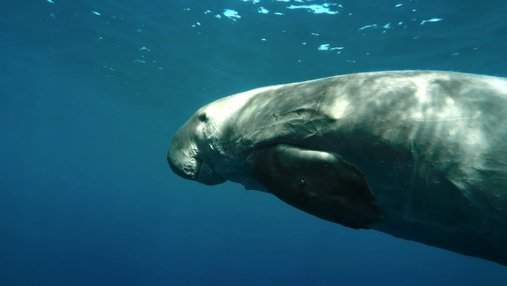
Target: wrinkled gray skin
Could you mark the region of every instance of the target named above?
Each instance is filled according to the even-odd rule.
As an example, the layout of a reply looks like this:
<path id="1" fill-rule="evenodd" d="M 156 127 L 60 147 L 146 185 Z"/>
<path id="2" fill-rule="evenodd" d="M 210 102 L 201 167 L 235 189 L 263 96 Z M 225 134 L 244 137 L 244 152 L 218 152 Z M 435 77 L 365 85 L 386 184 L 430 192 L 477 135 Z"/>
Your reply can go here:
<path id="1" fill-rule="evenodd" d="M 355 228 L 369 228 L 459 253 L 483 258 L 507 265 L 507 80 L 495 77 L 449 72 L 421 71 L 394 71 L 346 75 L 258 89 L 220 99 L 199 109 L 175 136 L 168 154 L 169 165 L 180 176 L 210 185 L 229 180 L 243 184 L 246 188 L 265 191 L 302 210 L 322 218 Z"/>

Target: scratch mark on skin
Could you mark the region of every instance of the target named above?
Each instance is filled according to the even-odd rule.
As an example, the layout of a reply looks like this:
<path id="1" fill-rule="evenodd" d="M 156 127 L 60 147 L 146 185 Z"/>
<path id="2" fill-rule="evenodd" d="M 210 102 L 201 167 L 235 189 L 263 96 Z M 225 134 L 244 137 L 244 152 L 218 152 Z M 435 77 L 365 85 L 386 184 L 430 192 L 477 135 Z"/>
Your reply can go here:
<path id="1" fill-rule="evenodd" d="M 324 98 L 324 94 L 325 93 L 321 92 L 317 101 L 316 108 L 315 106 L 315 111 L 318 111 L 320 106 L 320 104 L 322 100 L 323 96 Z"/>

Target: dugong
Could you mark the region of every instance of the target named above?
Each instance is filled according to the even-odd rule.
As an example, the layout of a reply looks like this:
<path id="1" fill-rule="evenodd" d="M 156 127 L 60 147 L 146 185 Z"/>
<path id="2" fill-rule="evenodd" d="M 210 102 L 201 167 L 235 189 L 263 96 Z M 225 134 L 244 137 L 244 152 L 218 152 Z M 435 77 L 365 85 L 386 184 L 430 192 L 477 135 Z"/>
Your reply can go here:
<path id="1" fill-rule="evenodd" d="M 218 184 L 228 180 L 242 184 L 246 188 L 270 193 L 292 206 L 323 219 L 353 228 L 368 228 L 410 240 L 507 265 L 507 80 L 499 77 L 440 71 L 387 71 L 343 75 L 308 81 L 259 88 L 220 99 L 199 109 L 175 135 L 167 156 L 171 169 L 182 177 L 210 185 Z"/>

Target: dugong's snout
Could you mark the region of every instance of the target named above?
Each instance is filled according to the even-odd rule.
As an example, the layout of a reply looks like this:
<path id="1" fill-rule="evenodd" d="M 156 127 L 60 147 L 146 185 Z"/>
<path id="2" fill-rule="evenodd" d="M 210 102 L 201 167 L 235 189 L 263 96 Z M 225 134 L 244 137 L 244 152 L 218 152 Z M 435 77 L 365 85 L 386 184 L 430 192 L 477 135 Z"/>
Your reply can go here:
<path id="1" fill-rule="evenodd" d="M 167 155 L 167 160 L 172 171 L 181 177 L 192 180 L 196 180 L 197 175 L 199 172 L 201 161 L 197 159 L 196 149 L 189 146 L 182 146 L 182 142 L 178 135 L 176 135 L 172 142 Z"/>
<path id="2" fill-rule="evenodd" d="M 192 132 L 191 125 L 188 124 L 179 130 L 173 139 L 167 155 L 167 159 L 170 167 L 174 173 L 186 179 L 194 180 L 207 185 L 213 185 L 222 183 L 227 180 L 216 173 L 209 163 L 201 157 L 202 153 L 199 149 L 198 144 L 198 137 Z"/>

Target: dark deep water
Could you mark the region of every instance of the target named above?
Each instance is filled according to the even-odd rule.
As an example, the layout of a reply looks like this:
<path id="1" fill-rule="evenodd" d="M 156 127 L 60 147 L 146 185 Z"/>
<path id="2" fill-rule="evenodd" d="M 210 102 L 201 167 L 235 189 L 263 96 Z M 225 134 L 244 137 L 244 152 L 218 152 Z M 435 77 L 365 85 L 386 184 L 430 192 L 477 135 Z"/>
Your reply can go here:
<path id="1" fill-rule="evenodd" d="M 0 46 L 2 54 L 0 79 L 0 285 L 507 285 L 507 267 L 370 231 L 351 230 L 307 215 L 264 193 L 243 190 L 241 186 L 230 184 L 208 187 L 180 179 L 170 171 L 165 160 L 167 148 L 175 131 L 198 107 L 217 98 L 259 86 L 361 71 L 404 69 L 439 69 L 507 76 L 507 1 L 409 1 L 328 1 L 328 13 L 297 6 L 325 3 L 320 1 L 229 0 L 225 1 L 173 0 L 137 1 L 87 0 L 20 0 L 0 2 Z"/>

